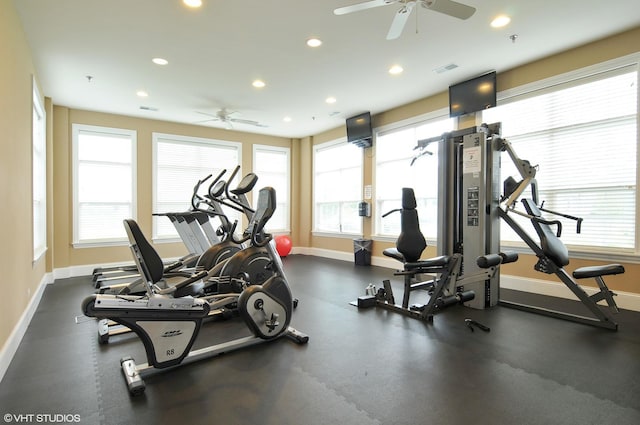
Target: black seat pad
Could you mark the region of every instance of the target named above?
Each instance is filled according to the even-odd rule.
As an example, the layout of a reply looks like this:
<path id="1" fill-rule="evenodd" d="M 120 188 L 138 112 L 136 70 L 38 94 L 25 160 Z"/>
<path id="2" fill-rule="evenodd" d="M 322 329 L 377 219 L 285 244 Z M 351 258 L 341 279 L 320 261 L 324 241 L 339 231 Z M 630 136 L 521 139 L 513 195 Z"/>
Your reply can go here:
<path id="1" fill-rule="evenodd" d="M 624 267 L 620 264 L 607 264 L 609 265 L 596 266 L 592 266 L 582 267 L 577 269 L 572 273 L 573 277 L 577 279 L 590 278 L 607 275 L 623 274 L 625 271 Z"/>
<path id="2" fill-rule="evenodd" d="M 450 256 L 440 256 L 414 262 L 408 262 L 404 264 L 404 269 L 407 271 L 414 271 L 420 269 L 441 268 L 446 267 L 450 260 Z"/>
<path id="3" fill-rule="evenodd" d="M 397 249 L 398 248 L 388 248 L 383 250 L 383 255 L 393 258 L 399 261 L 404 263 L 405 262 L 404 257 Z"/>

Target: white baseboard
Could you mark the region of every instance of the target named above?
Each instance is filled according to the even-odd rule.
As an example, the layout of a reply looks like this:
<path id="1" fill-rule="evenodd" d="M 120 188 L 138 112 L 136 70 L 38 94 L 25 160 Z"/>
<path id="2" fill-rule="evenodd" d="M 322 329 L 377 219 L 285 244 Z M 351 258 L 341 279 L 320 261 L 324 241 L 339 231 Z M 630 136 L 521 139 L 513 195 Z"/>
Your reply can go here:
<path id="1" fill-rule="evenodd" d="M 503 288 L 567 299 L 576 300 L 575 296 L 562 282 L 528 278 L 502 274 L 500 280 L 500 287 Z M 296 254 L 311 255 L 353 262 L 354 258 L 353 254 L 340 251 L 314 248 L 294 248 L 291 252 Z M 629 310 L 640 312 L 640 294 L 619 291 L 615 291 L 616 295 L 615 300 L 619 308 Z M 373 256 L 371 260 L 372 265 L 384 267 L 394 270 L 400 268 L 399 262 L 390 258 Z M 580 286 L 590 295 L 598 292 L 597 288 L 585 286 Z"/>
<path id="2" fill-rule="evenodd" d="M 354 254 L 342 251 L 339 251 L 308 247 L 294 247 L 291 252 L 293 254 L 309 255 L 340 260 L 350 262 L 355 262 Z M 390 259 L 392 258 L 372 256 L 371 261 L 371 265 L 384 267 L 396 270 L 395 269 L 401 268 L 401 264 L 396 260 Z"/>
<path id="3" fill-rule="evenodd" d="M 54 275 L 51 273 L 47 273 L 43 277 L 36 290 L 32 296 L 26 308 L 0 351 L 0 381 L 2 380 L 24 336 L 27 329 L 43 295 L 45 287 L 54 282 Z"/>
<path id="4" fill-rule="evenodd" d="M 55 279 L 61 279 L 73 277 L 84 276 L 91 276 L 95 268 L 122 266 L 122 265 L 133 266 L 135 262 L 132 261 L 128 262 L 106 263 L 99 264 L 71 266 L 64 268 L 59 268 L 54 270 L 53 275 Z"/>
<path id="5" fill-rule="evenodd" d="M 52 272 L 45 275 L 17 324 L 0 352 L 0 381 L 4 375 L 20 343 L 38 305 L 47 284 L 51 283 L 56 279 L 91 275 L 94 269 L 98 267 L 107 267 L 125 264 L 123 263 L 110 263 L 106 264 L 84 265 L 56 269 Z M 501 288 L 510 289 L 538 294 L 570 299 L 575 299 L 574 295 L 563 283 L 538 279 L 525 278 L 508 275 L 501 275 Z M 291 253 L 295 254 L 308 255 L 334 259 L 349 262 L 355 262 L 353 253 L 341 251 L 308 247 L 293 247 Z M 617 291 L 616 302 L 620 308 L 640 312 L 640 294 Z M 370 261 L 372 265 L 388 268 L 392 270 L 400 269 L 400 265 L 397 261 L 390 258 L 373 256 Z M 597 291 L 593 288 L 584 286 L 585 291 L 591 295 Z"/>
<path id="6" fill-rule="evenodd" d="M 562 282 L 558 282 L 507 275 L 501 275 L 500 284 L 500 288 L 510 289 L 537 294 L 569 299 L 576 300 L 576 296 Z M 640 312 L 640 294 L 618 291 L 613 291 L 617 294 L 615 301 L 619 308 L 629 310 Z M 588 295 L 592 295 L 598 292 L 598 288 L 580 285 Z"/>

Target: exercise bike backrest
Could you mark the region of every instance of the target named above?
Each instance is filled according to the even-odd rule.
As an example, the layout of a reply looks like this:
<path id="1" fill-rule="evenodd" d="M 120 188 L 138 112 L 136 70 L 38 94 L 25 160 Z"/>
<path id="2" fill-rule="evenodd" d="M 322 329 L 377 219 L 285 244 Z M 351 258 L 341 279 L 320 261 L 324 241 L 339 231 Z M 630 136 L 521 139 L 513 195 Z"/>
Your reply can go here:
<path id="1" fill-rule="evenodd" d="M 412 188 L 402 188 L 402 208 L 399 210 L 394 210 L 382 216 L 384 217 L 393 212 L 400 211 L 401 215 L 401 230 L 396 242 L 396 250 L 403 255 L 405 262 L 414 262 L 418 261 L 427 245 L 424 236 L 421 232 L 419 224 L 418 213 L 416 207 L 417 205 L 414 192 Z"/>
<path id="2" fill-rule="evenodd" d="M 133 252 L 134 258 L 138 267 L 146 281 L 154 284 L 162 280 L 164 273 L 164 265 L 162 260 L 157 252 L 148 241 L 135 220 L 129 219 L 125 219 L 123 223 Z"/>
<path id="3" fill-rule="evenodd" d="M 567 248 L 554 231 L 551 229 L 550 224 L 560 225 L 560 221 L 548 221 L 543 219 L 541 211 L 531 199 L 523 198 L 522 202 L 527 212 L 531 217 L 532 223 L 540 239 L 540 245 L 544 254 L 554 262 L 559 268 L 569 264 L 569 254 Z"/>

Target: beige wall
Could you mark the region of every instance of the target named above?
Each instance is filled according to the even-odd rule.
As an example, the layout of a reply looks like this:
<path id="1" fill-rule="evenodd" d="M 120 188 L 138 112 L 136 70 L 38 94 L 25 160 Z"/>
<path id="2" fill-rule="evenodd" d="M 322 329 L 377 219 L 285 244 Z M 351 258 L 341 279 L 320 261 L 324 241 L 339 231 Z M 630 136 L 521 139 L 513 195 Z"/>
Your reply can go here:
<path id="1" fill-rule="evenodd" d="M 55 249 L 54 268 L 58 269 L 81 265 L 131 261 L 131 255 L 128 247 L 76 248 L 72 247 L 72 202 L 71 139 L 72 124 L 82 124 L 135 130 L 137 134 L 137 220 L 145 234 L 151 235 L 152 215 L 152 133 L 157 132 L 161 133 L 203 138 L 209 138 L 242 143 L 242 169 L 245 174 L 252 170 L 253 144 L 260 144 L 291 148 L 296 141 L 290 139 L 204 127 L 72 109 L 56 105 L 53 111 L 54 167 L 56 171 L 54 179 L 55 206 L 54 210 L 55 226 L 54 245 Z M 170 244 L 164 243 L 155 245 L 161 256 L 168 258 L 186 254 L 186 249 L 180 243 Z"/>
<path id="2" fill-rule="evenodd" d="M 312 145 L 346 136 L 344 127 L 296 140 L 107 114 L 76 110 L 53 104 L 46 98 L 48 149 L 48 244 L 49 250 L 44 258 L 33 264 L 31 242 L 31 108 L 32 76 L 35 72 L 30 51 L 12 1 L 0 0 L 0 94 L 0 198 L 4 205 L 0 212 L 0 291 L 10 296 L 0 297 L 0 345 L 4 346 L 38 286 L 50 271 L 76 266 L 113 262 L 130 261 L 130 254 L 126 247 L 74 249 L 71 244 L 71 124 L 75 123 L 133 129 L 138 134 L 138 218 L 144 232 L 151 232 L 151 133 L 157 132 L 236 141 L 243 143 L 242 165 L 244 173 L 252 169 L 252 145 L 256 143 L 290 147 L 292 166 L 291 202 L 292 238 L 295 246 L 329 249 L 352 253 L 352 241 L 348 239 L 313 237 L 312 232 Z M 498 77 L 498 89 L 502 90 L 635 52 L 640 44 L 640 27 L 631 31 L 502 73 Z M 381 126 L 447 107 L 447 94 L 444 92 L 374 116 L 374 125 Z M 640 289 L 634 284 L 640 275 L 640 265 L 626 263 L 627 272 L 624 276 L 610 279 L 612 289 L 640 293 Z M 506 266 L 504 271 L 509 274 L 542 278 L 532 268 L 533 258 L 524 256 L 517 264 Z M 371 184 L 375 149 L 364 149 L 365 169 L 364 184 Z M 162 256 L 182 255 L 184 248 L 179 244 L 163 244 L 158 247 Z M 374 255 L 380 256 L 382 250 L 391 244 L 374 242 Z M 370 237 L 372 230 L 372 219 L 365 220 L 365 236 Z M 575 260 L 572 265 L 579 266 L 590 262 Z M 435 249 L 430 246 L 427 255 L 435 255 Z"/>
<path id="3" fill-rule="evenodd" d="M 499 73 L 497 79 L 498 91 L 512 88 L 623 56 L 638 52 L 640 44 L 640 27 L 626 32 L 524 65 L 509 71 Z M 373 116 L 373 122 L 376 128 L 448 107 L 448 91 Z M 640 293 L 640 288 L 636 283 L 640 274 L 640 264 L 625 263 L 626 274 L 607 278 L 607 282 L 612 289 L 627 292 Z M 536 260 L 534 255 L 522 255 L 518 262 L 504 266 L 503 273 L 511 275 L 547 280 L 545 275 L 532 270 Z M 331 249 L 347 252 L 353 252 L 352 241 L 347 239 L 310 236 L 312 248 Z M 364 176 L 364 184 L 371 184 L 373 165 L 375 161 L 375 147 L 363 149 L 365 165 Z M 313 144 L 322 143 L 346 136 L 346 129 L 342 127 L 314 136 Z M 585 265 L 605 264 L 606 262 L 574 259 L 567 268 L 569 271 Z M 382 250 L 394 244 L 373 240 L 373 256 L 382 256 Z M 370 237 L 373 231 L 373 219 L 365 219 L 363 232 L 365 237 Z M 472 115 L 457 124 L 460 129 L 475 125 Z M 435 255 L 436 251 L 435 247 L 429 247 L 423 257 Z M 311 227 L 303 228 L 299 231 L 311 235 Z"/>
<path id="4" fill-rule="evenodd" d="M 1 0 L 0 5 L 0 56 L 1 60 L 0 73 L 0 201 L 3 205 L 0 209 L 0 294 L 0 347 L 3 347 L 44 277 L 47 258 L 43 257 L 34 264 L 32 260 L 32 204 L 31 173 L 32 146 L 31 129 L 32 99 L 32 82 L 34 71 L 30 50 L 17 14 L 11 1 Z"/>

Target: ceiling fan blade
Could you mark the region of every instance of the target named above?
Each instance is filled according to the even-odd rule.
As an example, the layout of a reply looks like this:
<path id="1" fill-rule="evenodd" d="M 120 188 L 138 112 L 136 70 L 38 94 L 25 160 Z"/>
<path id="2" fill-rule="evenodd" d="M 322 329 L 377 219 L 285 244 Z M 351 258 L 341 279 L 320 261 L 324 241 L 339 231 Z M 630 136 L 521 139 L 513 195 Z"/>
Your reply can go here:
<path id="1" fill-rule="evenodd" d="M 215 115 L 204 112 L 196 111 L 196 113 L 210 117 L 213 119 L 217 119 L 219 118 Z"/>
<path id="2" fill-rule="evenodd" d="M 399 0 L 373 0 L 365 2 L 356 4 L 355 5 L 347 6 L 335 9 L 334 12 L 335 15 L 341 15 L 359 11 L 377 7 L 384 6 L 390 4 L 395 3 Z"/>
<path id="3" fill-rule="evenodd" d="M 451 0 L 423 0 L 421 3 L 423 7 L 441 13 L 464 20 L 470 18 L 475 13 L 476 9 L 473 7 Z"/>
<path id="4" fill-rule="evenodd" d="M 415 5 L 415 1 L 410 1 L 405 4 L 395 15 L 390 28 L 387 35 L 386 39 L 390 40 L 398 38 L 401 34 L 410 15 L 412 10 Z"/>

